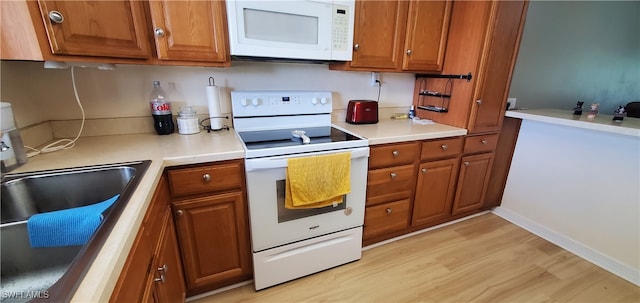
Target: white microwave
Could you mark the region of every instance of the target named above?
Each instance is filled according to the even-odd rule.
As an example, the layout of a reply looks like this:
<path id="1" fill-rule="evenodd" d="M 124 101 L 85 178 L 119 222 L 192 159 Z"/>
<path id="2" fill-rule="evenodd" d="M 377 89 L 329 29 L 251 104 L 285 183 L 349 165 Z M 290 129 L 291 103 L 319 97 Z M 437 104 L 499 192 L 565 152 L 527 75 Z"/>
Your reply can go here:
<path id="1" fill-rule="evenodd" d="M 226 0 L 231 55 L 235 57 L 253 57 L 331 61 L 350 61 L 352 57 L 355 0 L 290 0 L 260 1 Z"/>

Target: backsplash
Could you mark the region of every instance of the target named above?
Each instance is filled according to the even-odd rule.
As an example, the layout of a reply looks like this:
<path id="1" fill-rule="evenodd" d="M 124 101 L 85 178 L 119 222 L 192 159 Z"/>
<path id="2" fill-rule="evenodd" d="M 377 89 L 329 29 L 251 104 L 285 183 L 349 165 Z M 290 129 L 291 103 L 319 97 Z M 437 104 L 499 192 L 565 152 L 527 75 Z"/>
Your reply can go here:
<path id="1" fill-rule="evenodd" d="M 222 112 L 230 112 L 229 90 L 327 90 L 333 92 L 334 111 L 345 110 L 350 99 L 378 99 L 378 88 L 369 86 L 370 72 L 329 71 L 327 65 L 315 64 L 247 62 L 235 62 L 228 68 L 118 65 L 117 69 L 110 71 L 76 68 L 75 75 L 78 91 L 87 119 L 136 118 L 151 117 L 147 99 L 154 80 L 158 80 L 170 95 L 169 83 L 173 83 L 185 100 L 172 102 L 174 115 L 185 105 L 193 106 L 199 115 L 208 116 L 205 87 L 210 77 L 214 77 L 216 85 L 221 87 Z M 73 94 L 70 70 L 59 70 L 43 69 L 43 62 L 2 61 L 0 66 L 1 76 L 2 100 L 13 104 L 18 126 L 22 128 L 49 121 L 79 120 L 82 116 Z M 380 108 L 409 107 L 412 101 L 414 74 L 383 73 L 381 77 Z M 99 127 L 118 127 L 107 123 Z"/>

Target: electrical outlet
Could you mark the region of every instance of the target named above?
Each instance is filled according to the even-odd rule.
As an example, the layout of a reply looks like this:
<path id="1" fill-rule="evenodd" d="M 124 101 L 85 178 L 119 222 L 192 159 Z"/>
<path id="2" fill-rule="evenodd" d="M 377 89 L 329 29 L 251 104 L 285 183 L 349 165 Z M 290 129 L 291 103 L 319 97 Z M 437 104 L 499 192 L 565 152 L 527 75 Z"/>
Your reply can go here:
<path id="1" fill-rule="evenodd" d="M 371 75 L 370 86 L 372 87 L 376 87 L 380 85 L 380 73 L 374 72 L 372 72 Z"/>
<path id="2" fill-rule="evenodd" d="M 516 106 L 516 104 L 517 98 L 509 98 L 508 97 L 507 102 L 509 105 L 507 109 L 510 110 L 515 108 Z"/>

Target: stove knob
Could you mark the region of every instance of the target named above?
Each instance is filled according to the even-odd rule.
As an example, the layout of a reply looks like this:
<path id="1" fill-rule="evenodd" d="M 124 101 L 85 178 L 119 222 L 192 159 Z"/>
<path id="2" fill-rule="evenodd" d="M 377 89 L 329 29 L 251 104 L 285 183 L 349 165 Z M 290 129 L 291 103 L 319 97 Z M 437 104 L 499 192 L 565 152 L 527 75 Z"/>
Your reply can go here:
<path id="1" fill-rule="evenodd" d="M 252 104 L 254 107 L 260 105 L 260 100 L 258 98 L 254 98 L 252 101 Z"/>
<path id="2" fill-rule="evenodd" d="M 312 104 L 314 105 L 318 104 L 318 99 L 316 98 L 312 98 L 311 101 Z"/>
<path id="3" fill-rule="evenodd" d="M 323 104 L 327 104 L 328 102 L 327 98 L 323 98 L 325 97 L 321 98 L 320 103 Z"/>
<path id="4" fill-rule="evenodd" d="M 247 106 L 248 104 L 248 100 L 246 98 L 242 98 L 244 99 L 241 99 L 240 104 L 243 106 Z"/>

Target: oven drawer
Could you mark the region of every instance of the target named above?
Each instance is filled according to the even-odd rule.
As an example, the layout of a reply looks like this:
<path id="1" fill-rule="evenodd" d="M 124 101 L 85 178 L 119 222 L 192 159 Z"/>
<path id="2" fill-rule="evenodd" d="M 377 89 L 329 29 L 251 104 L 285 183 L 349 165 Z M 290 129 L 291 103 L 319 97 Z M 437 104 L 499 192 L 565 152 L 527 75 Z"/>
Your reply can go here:
<path id="1" fill-rule="evenodd" d="M 463 137 L 457 137 L 455 138 L 434 140 L 422 142 L 421 155 L 421 160 L 427 160 L 454 157 L 458 155 L 462 152 L 463 142 Z"/>
<path id="2" fill-rule="evenodd" d="M 409 227 L 410 217 L 410 199 L 406 199 L 375 206 L 367 207 L 365 211 L 364 230 L 363 238 L 366 240 L 374 237 L 383 235 L 404 230 Z"/>
<path id="3" fill-rule="evenodd" d="M 366 205 L 370 206 L 387 202 L 410 198 L 412 196 L 415 183 L 416 169 L 416 165 L 405 165 L 401 166 L 371 170 L 368 172 L 367 191 L 367 196 Z"/>
<path id="4" fill-rule="evenodd" d="M 412 142 L 406 143 L 370 147 L 369 169 L 400 165 L 413 163 L 418 156 L 418 142 Z"/>
<path id="5" fill-rule="evenodd" d="M 241 161 L 232 161 L 228 162 L 224 162 L 220 164 L 206 165 L 188 168 L 172 169 L 167 172 L 171 190 L 172 196 L 180 196 L 210 192 L 238 188 L 242 187 L 243 181 L 243 167 Z"/>

